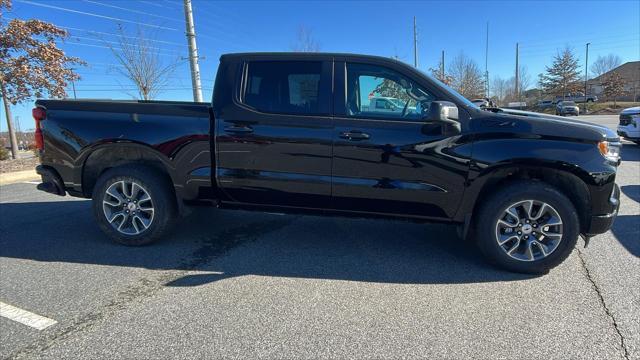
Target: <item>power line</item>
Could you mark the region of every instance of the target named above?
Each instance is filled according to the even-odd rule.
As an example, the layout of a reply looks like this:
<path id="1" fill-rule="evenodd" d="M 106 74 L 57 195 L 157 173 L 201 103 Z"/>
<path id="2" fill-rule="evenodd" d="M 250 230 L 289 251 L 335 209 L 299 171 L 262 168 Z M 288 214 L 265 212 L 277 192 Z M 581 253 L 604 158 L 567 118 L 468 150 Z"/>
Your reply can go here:
<path id="1" fill-rule="evenodd" d="M 621 38 L 630 36 L 630 34 L 625 32 L 625 33 L 614 35 L 601 35 L 591 36 L 584 38 L 559 38 L 557 37 L 545 39 L 538 39 L 534 41 L 524 43 L 524 47 L 533 47 L 543 45 L 571 42 L 592 41 L 596 39 Z"/>
<path id="2" fill-rule="evenodd" d="M 15 0 L 18 2 L 30 5 L 53 9 L 63 11 L 94 17 L 101 18 L 109 20 L 130 23 L 160 29 L 172 31 L 178 31 L 177 29 L 158 25 L 149 24 L 142 22 L 135 21 L 118 18 L 87 12 L 66 8 L 52 5 L 34 2 L 27 0 Z"/>
<path id="3" fill-rule="evenodd" d="M 64 29 L 66 29 L 85 32 L 91 34 L 95 34 L 111 36 L 120 37 L 131 39 L 139 39 L 139 37 L 130 36 L 114 33 L 103 32 L 91 30 L 72 27 L 64 26 L 57 26 Z M 144 39 L 148 41 L 183 47 L 187 46 L 181 43 L 162 40 L 150 39 Z M 77 36 L 70 33 L 71 37 Z"/>
<path id="4" fill-rule="evenodd" d="M 529 52 L 524 55 L 528 58 L 550 57 L 551 57 L 557 54 L 558 50 L 556 49 L 555 51 L 551 52 Z M 621 46 L 595 47 L 591 47 L 592 52 L 593 51 L 608 51 L 618 49 L 627 48 L 630 46 L 624 45 L 619 45 Z"/>
<path id="5" fill-rule="evenodd" d="M 171 10 L 175 10 L 175 8 L 172 8 L 161 5 L 158 4 L 150 1 L 138 0 L 139 2 L 148 4 L 154 6 L 162 8 Z"/>
<path id="6" fill-rule="evenodd" d="M 96 39 L 88 37 L 80 36 L 75 35 L 70 37 L 71 40 L 76 39 L 80 39 L 105 43 L 110 44 L 115 44 L 117 45 L 121 43 L 117 41 L 111 41 L 100 39 Z M 164 48 L 152 46 L 148 46 L 147 49 L 152 49 L 166 51 L 169 53 L 172 53 L 176 55 L 179 55 L 179 53 Z"/>
<path id="7" fill-rule="evenodd" d="M 92 0 L 82 0 L 82 1 L 93 4 L 101 6 L 106 7 L 117 9 L 133 13 L 145 15 L 163 19 L 175 22 L 182 23 L 182 21 L 172 18 L 155 14 L 150 13 L 145 11 L 141 11 L 114 5 L 104 3 Z"/>
<path id="8" fill-rule="evenodd" d="M 67 45 L 71 45 L 84 46 L 99 48 L 112 49 L 123 50 L 122 48 L 118 47 L 112 47 L 100 45 L 82 43 L 80 42 L 66 42 L 63 44 Z M 179 53 L 170 54 L 162 53 L 158 52 L 158 55 L 165 56 L 170 56 L 174 57 L 179 56 Z"/>
<path id="9" fill-rule="evenodd" d="M 77 87 L 76 90 L 78 92 L 82 91 L 87 92 L 107 92 L 130 91 L 136 91 L 140 88 L 129 88 L 121 87 L 117 89 L 110 89 L 98 88 L 94 89 L 90 88 L 81 88 Z M 159 87 L 158 90 L 165 91 L 179 91 L 190 90 L 193 88 L 189 87 L 172 88 L 168 88 Z M 213 87 L 204 87 L 203 90 L 213 90 Z"/>
<path id="10" fill-rule="evenodd" d="M 621 40 L 603 41 L 590 41 L 592 44 L 601 45 L 622 44 L 626 44 L 633 43 L 640 41 L 640 38 L 637 37 L 637 35 L 632 35 L 635 37 L 628 39 Z M 526 48 L 525 52 L 532 52 L 536 53 L 542 51 L 548 51 L 552 49 L 559 50 L 561 49 L 557 46 L 549 46 L 541 49 L 538 49 Z"/>

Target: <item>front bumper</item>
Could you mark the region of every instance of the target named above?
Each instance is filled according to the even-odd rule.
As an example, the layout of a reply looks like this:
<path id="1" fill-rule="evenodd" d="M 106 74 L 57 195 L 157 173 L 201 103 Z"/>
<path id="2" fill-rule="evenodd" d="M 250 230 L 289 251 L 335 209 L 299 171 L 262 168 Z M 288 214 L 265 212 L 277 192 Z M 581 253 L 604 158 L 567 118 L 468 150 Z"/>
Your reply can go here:
<path id="1" fill-rule="evenodd" d="M 38 165 L 36 168 L 36 172 L 40 175 L 42 179 L 42 183 L 37 185 L 37 189 L 43 191 L 54 194 L 62 196 L 66 194 L 63 183 L 62 179 L 55 169 L 51 167 L 44 165 Z"/>
<path id="2" fill-rule="evenodd" d="M 622 137 L 626 139 L 633 140 L 640 140 L 640 128 L 635 127 L 631 125 L 626 125 L 628 126 L 618 126 L 617 130 L 617 134 Z"/>
<path id="3" fill-rule="evenodd" d="M 620 190 L 618 185 L 614 183 L 614 188 L 610 197 L 609 202 L 612 207 L 613 211 L 611 213 L 592 216 L 590 223 L 585 233 L 588 236 L 593 236 L 599 234 L 605 233 L 612 227 L 615 220 L 617 216 L 620 204 Z"/>

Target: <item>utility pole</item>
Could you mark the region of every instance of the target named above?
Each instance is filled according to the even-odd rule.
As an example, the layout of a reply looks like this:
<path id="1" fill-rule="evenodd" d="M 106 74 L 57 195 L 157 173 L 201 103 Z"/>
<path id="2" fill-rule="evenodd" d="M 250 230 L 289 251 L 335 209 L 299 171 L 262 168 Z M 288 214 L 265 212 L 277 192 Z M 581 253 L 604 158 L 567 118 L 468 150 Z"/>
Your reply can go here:
<path id="1" fill-rule="evenodd" d="M 417 33 L 416 18 L 414 15 L 413 21 L 413 25 L 414 43 L 414 67 L 418 68 L 418 59 L 417 40 Z"/>
<path id="2" fill-rule="evenodd" d="M 441 59 L 441 70 L 440 68 L 442 82 L 445 82 L 445 52 L 446 51 L 442 50 Z"/>
<path id="3" fill-rule="evenodd" d="M 485 97 L 489 99 L 489 82 L 488 61 L 488 56 L 489 28 L 489 24 L 487 21 L 486 28 L 486 38 L 485 59 Z"/>
<path id="4" fill-rule="evenodd" d="M 3 101 L 6 115 L 7 125 L 10 141 L 12 157 L 14 159 L 16 159 L 18 152 L 17 141 L 15 132 L 13 127 L 12 116 L 10 110 L 9 102 L 6 96 L 6 91 L 4 82 L 0 81 L 0 89 L 2 93 Z"/>
<path id="5" fill-rule="evenodd" d="M 515 65 L 516 63 L 515 76 L 515 86 L 516 98 L 519 103 L 520 101 L 519 80 L 519 43 L 516 43 L 516 60 Z"/>
<path id="6" fill-rule="evenodd" d="M 72 87 L 73 91 L 74 99 L 78 99 L 77 98 L 76 94 L 75 81 L 72 80 L 71 83 L 72 83 Z"/>
<path id="7" fill-rule="evenodd" d="M 191 0 L 184 0 L 185 21 L 186 27 L 186 33 L 189 49 L 189 55 L 191 74 L 194 102 L 203 102 L 202 95 L 200 73 L 198 61 L 198 54 L 196 42 L 195 27 L 193 21 L 193 16 Z"/>
<path id="8" fill-rule="evenodd" d="M 589 47 L 590 43 L 586 43 L 586 48 L 585 67 L 585 72 L 584 91 L 584 108 L 586 114 L 587 106 L 587 91 L 588 71 L 588 61 Z"/>

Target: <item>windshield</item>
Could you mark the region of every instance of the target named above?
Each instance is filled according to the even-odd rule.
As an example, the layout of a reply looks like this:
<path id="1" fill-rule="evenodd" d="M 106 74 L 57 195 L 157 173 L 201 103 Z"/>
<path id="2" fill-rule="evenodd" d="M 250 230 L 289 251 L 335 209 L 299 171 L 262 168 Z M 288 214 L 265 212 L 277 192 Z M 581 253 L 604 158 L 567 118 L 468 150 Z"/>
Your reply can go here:
<path id="1" fill-rule="evenodd" d="M 575 104 L 575 102 L 571 101 L 566 101 L 562 102 L 563 105 L 570 106 L 574 106 Z"/>
<path id="2" fill-rule="evenodd" d="M 428 78 L 444 88 L 459 101 L 468 106 L 473 107 L 479 109 L 478 105 L 475 104 L 442 82 L 436 78 L 420 70 L 421 73 Z"/>

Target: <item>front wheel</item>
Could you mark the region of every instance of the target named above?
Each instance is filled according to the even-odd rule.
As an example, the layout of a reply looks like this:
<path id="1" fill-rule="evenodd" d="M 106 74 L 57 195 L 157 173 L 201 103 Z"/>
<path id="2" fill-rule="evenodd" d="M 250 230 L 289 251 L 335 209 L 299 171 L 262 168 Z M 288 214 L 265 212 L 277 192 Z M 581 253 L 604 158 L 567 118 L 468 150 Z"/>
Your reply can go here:
<path id="1" fill-rule="evenodd" d="M 127 165 L 107 170 L 98 180 L 93 191 L 93 211 L 100 228 L 113 240 L 124 245 L 135 246 L 148 244 L 164 236 L 169 230 L 176 216 L 176 208 L 170 182 L 159 172 L 154 169 L 140 166 Z"/>
<path id="2" fill-rule="evenodd" d="M 575 247 L 579 233 L 579 218 L 574 206 L 566 196 L 550 185 L 536 181 L 519 181 L 507 185 L 492 195 L 483 205 L 475 220 L 477 239 L 477 244 L 482 252 L 491 262 L 511 271 L 535 274 L 546 273 L 566 259 Z"/>

